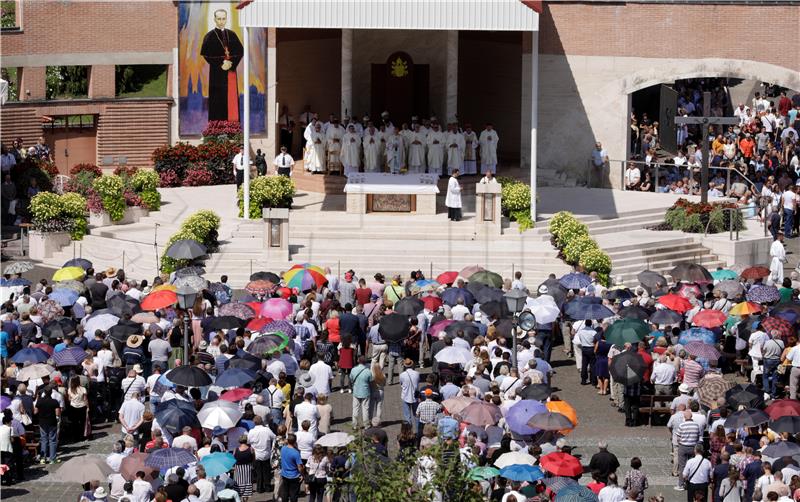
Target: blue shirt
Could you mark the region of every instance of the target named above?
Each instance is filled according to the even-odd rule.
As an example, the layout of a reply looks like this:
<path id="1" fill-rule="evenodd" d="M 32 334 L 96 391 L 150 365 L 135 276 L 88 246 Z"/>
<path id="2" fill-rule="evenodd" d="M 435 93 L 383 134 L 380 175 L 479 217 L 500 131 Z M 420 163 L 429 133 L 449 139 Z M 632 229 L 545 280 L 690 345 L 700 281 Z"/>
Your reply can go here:
<path id="1" fill-rule="evenodd" d="M 281 455 L 281 476 L 290 479 L 295 479 L 300 477 L 299 467 L 301 464 L 301 456 L 299 451 L 295 448 L 287 446 L 283 446 L 280 451 Z"/>
<path id="2" fill-rule="evenodd" d="M 66 349 L 67 347 L 66 343 L 64 342 L 57 344 L 54 348 L 54 352 L 60 352 Z"/>
<path id="3" fill-rule="evenodd" d="M 7 344 L 8 346 L 9 334 L 5 331 L 0 331 L 0 357 L 4 358 L 8 357 L 8 349 Z"/>
<path id="4" fill-rule="evenodd" d="M 459 422 L 449 416 L 444 416 L 438 420 L 438 430 L 439 436 L 443 438 L 447 438 L 456 439 L 459 434 Z"/>
<path id="5" fill-rule="evenodd" d="M 358 365 L 352 369 L 350 374 L 353 388 L 353 396 L 360 399 L 369 398 L 371 394 L 370 387 L 370 383 L 373 378 L 371 369 L 365 365 Z"/>

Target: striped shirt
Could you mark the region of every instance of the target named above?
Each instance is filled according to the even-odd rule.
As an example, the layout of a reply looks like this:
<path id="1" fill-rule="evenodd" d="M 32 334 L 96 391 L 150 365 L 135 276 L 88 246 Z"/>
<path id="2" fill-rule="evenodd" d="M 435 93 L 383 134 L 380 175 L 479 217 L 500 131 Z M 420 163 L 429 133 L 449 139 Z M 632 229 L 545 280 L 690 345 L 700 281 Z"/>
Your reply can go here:
<path id="1" fill-rule="evenodd" d="M 677 432 L 678 440 L 678 444 L 681 446 L 696 446 L 700 441 L 702 431 L 700 425 L 692 420 L 686 420 L 678 426 Z"/>
<path id="2" fill-rule="evenodd" d="M 701 364 L 696 361 L 692 360 L 687 360 L 684 364 L 684 373 L 683 382 L 687 384 L 691 388 L 695 388 L 699 382 L 703 375 L 703 368 Z"/>

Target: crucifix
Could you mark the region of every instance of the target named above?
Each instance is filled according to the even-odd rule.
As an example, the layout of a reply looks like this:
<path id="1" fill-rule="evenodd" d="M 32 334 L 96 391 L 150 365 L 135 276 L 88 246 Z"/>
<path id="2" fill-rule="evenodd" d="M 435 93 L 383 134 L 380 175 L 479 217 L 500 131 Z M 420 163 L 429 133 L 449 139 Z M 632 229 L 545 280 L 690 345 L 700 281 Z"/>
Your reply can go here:
<path id="1" fill-rule="evenodd" d="M 735 117 L 712 117 L 710 112 L 711 96 L 711 92 L 703 92 L 703 116 L 679 117 L 675 118 L 675 125 L 701 125 L 701 146 L 703 154 L 703 159 L 701 171 L 701 203 L 707 203 L 708 199 L 709 169 L 710 161 L 710 151 L 708 137 L 708 125 L 734 125 L 739 124 L 739 119 Z"/>

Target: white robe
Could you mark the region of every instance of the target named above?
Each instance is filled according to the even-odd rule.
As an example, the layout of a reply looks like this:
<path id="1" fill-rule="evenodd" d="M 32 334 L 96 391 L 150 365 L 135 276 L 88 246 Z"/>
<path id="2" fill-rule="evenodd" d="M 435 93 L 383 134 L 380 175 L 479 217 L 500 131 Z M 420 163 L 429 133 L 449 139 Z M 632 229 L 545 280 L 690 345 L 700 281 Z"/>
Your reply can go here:
<path id="1" fill-rule="evenodd" d="M 473 131 L 463 133 L 465 143 L 464 158 L 464 174 L 477 174 L 477 163 L 476 165 L 478 140 L 476 133 Z"/>
<path id="2" fill-rule="evenodd" d="M 455 169 L 463 172 L 463 165 L 465 146 L 464 136 L 457 132 L 449 132 L 446 137 L 448 174 L 452 174 Z"/>
<path id="3" fill-rule="evenodd" d="M 786 261 L 786 252 L 783 243 L 779 240 L 774 240 L 770 249 L 771 262 L 770 267 L 770 274 L 768 282 L 778 287 L 781 287 L 784 277 L 784 264 Z"/>
<path id="4" fill-rule="evenodd" d="M 328 154 L 327 162 L 328 164 L 328 170 L 340 170 L 341 162 L 341 152 L 342 144 L 341 142 L 344 135 L 344 128 L 340 126 L 335 127 L 332 123 L 328 128 L 325 134 L 326 138 L 326 143 Z"/>
<path id="5" fill-rule="evenodd" d="M 324 172 L 325 168 L 325 152 L 326 140 L 324 134 L 321 132 L 313 131 L 309 138 L 309 145 L 307 159 L 306 169 L 312 172 Z"/>
<path id="6" fill-rule="evenodd" d="M 404 144 L 402 136 L 395 134 L 388 137 L 386 143 L 386 157 L 387 165 L 391 174 L 399 174 L 402 167 L 404 167 Z"/>
<path id="7" fill-rule="evenodd" d="M 407 164 L 409 172 L 420 173 L 425 172 L 426 164 L 426 137 L 422 132 L 418 131 L 416 132 L 412 131 L 409 135 L 408 148 Z"/>
<path id="8" fill-rule="evenodd" d="M 448 182 L 448 186 L 446 198 L 445 203 L 448 208 L 462 208 L 461 197 L 461 187 L 456 178 L 450 177 Z"/>
<path id="9" fill-rule="evenodd" d="M 340 159 L 344 168 L 344 175 L 359 171 L 360 164 L 361 144 L 361 140 L 360 135 L 356 132 L 346 132 L 342 139 L 342 147 Z"/>
<path id="10" fill-rule="evenodd" d="M 479 139 L 481 160 L 481 166 L 482 172 L 489 170 L 496 174 L 497 160 L 497 146 L 499 141 L 499 137 L 496 131 L 492 130 L 485 130 L 480 133 Z"/>
<path id="11" fill-rule="evenodd" d="M 365 172 L 382 172 L 381 154 L 380 150 L 381 138 L 380 132 L 377 130 L 371 131 L 367 130 L 364 132 L 363 143 L 364 165 Z"/>
<path id="12" fill-rule="evenodd" d="M 445 156 L 445 148 L 446 136 L 444 132 L 440 131 L 431 131 L 428 135 L 427 139 L 428 151 L 427 157 L 428 165 L 428 172 L 431 174 L 436 174 L 441 175 Z"/>

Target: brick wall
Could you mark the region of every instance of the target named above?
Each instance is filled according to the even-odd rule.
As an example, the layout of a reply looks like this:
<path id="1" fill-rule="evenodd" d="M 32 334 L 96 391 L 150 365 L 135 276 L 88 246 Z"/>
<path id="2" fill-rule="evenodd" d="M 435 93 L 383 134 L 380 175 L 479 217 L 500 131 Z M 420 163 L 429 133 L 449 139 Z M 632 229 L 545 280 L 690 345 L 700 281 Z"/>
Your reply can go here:
<path id="1" fill-rule="evenodd" d="M 42 133 L 42 119 L 37 115 L 35 107 L 16 107 L 13 105 L 8 105 L 0 108 L 0 123 L 2 123 L 2 127 L 0 127 L 0 142 L 4 145 L 10 145 L 15 138 L 19 137 L 23 139 L 23 145 L 29 146 L 33 145 Z"/>
<path id="2" fill-rule="evenodd" d="M 92 65 L 89 76 L 89 87 L 88 94 L 89 98 L 115 98 L 115 65 Z"/>
<path id="3" fill-rule="evenodd" d="M 97 137 L 97 154 L 98 164 L 104 156 L 127 156 L 129 166 L 152 167 L 151 154 L 155 148 L 169 143 L 170 119 L 170 102 L 166 100 L 149 102 L 129 102 L 119 101 L 105 105 L 104 110 L 99 119 Z"/>
<path id="4" fill-rule="evenodd" d="M 19 99 L 24 101 L 31 100 L 38 100 L 45 99 L 46 95 L 46 82 L 45 78 L 46 72 L 46 67 L 27 67 L 22 70 L 22 76 L 20 80 L 20 88 Z"/>

